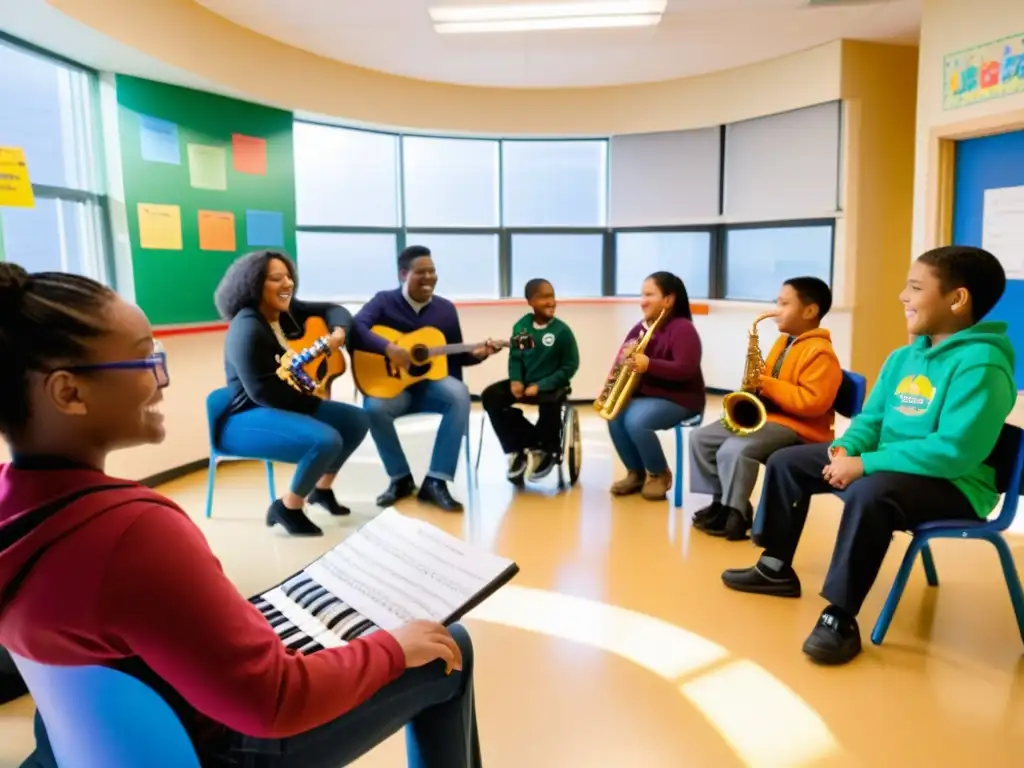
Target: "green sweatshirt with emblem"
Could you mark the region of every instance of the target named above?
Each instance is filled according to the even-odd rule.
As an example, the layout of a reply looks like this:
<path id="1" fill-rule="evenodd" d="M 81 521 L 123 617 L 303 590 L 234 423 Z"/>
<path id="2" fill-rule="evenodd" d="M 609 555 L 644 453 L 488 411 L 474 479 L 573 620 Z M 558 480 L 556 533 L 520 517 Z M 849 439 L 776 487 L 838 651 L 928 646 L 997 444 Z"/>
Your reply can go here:
<path id="1" fill-rule="evenodd" d="M 890 471 L 948 479 L 968 498 L 979 517 L 987 517 L 998 502 L 994 469 L 984 462 L 995 446 L 1004 423 L 1016 403 L 1017 393 L 1014 374 L 1015 356 L 1004 322 L 982 322 L 959 332 L 933 346 L 927 337 L 919 337 L 915 342 L 890 354 L 862 412 L 833 444 L 862 459 L 865 474 Z"/>
<path id="2" fill-rule="evenodd" d="M 526 386 L 536 384 L 542 393 L 568 387 L 579 366 L 579 355 L 576 339 L 568 325 L 556 317 L 541 327 L 536 327 L 534 315 L 530 312 L 514 324 L 513 335 L 527 334 L 533 338 L 532 348 L 521 350 L 511 348 L 509 356 L 509 380 L 522 382 Z"/>

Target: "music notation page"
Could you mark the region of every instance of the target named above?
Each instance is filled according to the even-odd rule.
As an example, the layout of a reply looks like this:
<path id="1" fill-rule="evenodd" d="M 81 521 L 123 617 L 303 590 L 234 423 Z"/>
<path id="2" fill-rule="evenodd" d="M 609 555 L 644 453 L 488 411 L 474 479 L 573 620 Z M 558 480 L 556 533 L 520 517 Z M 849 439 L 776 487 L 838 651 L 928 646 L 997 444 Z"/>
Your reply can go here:
<path id="1" fill-rule="evenodd" d="M 461 610 L 514 566 L 512 561 L 482 550 L 421 521 L 404 516 L 393 509 L 387 509 L 305 569 L 305 573 L 379 627 L 388 631 L 414 619 L 430 619 L 442 622 Z"/>

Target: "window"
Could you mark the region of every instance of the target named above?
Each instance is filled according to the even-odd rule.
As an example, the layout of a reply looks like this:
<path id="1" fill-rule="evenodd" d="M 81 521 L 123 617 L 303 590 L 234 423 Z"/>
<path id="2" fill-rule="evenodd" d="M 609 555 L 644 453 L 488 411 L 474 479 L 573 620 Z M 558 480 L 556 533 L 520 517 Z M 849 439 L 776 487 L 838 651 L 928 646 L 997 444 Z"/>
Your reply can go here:
<path id="1" fill-rule="evenodd" d="M 650 232 L 618 232 L 616 238 L 616 268 L 615 279 L 616 295 L 630 296 L 639 294 L 642 283 L 650 273 L 662 270 L 673 272 L 682 279 L 691 298 L 705 298 L 709 296 L 710 278 L 711 236 L 709 232 L 687 232 L 654 231 Z"/>
<path id="2" fill-rule="evenodd" d="M 726 233 L 726 298 L 762 301 L 774 301 L 781 285 L 786 279 L 798 276 L 815 276 L 831 284 L 834 229 L 834 223 L 803 226 L 740 228 L 729 229 Z"/>
<path id="3" fill-rule="evenodd" d="M 606 224 L 607 156 L 607 141 L 523 141 L 503 141 L 502 147 L 503 225 L 511 227 L 600 227 Z"/>
<path id="4" fill-rule="evenodd" d="M 408 244 L 421 244 L 430 248 L 438 275 L 438 294 L 451 299 L 492 299 L 500 297 L 499 261 L 499 238 L 497 234 L 438 234 L 410 232 L 407 236 Z"/>
<path id="5" fill-rule="evenodd" d="M 499 223 L 499 142 L 486 140 L 431 138 L 407 136 L 403 138 L 403 164 L 406 225 L 412 227 L 497 227 Z"/>
<path id="6" fill-rule="evenodd" d="M 551 282 L 558 296 L 569 298 L 574 297 L 598 297 L 602 295 L 604 238 L 602 234 L 520 234 L 512 234 L 511 244 L 511 295 L 519 297 L 526 282 L 533 278 L 542 278 Z"/>
<path id="7" fill-rule="evenodd" d="M 310 232 L 301 230 L 296 233 L 300 281 L 298 294 L 301 299 L 313 300 L 368 299 L 379 291 L 397 287 L 397 236 L 393 234 Z"/>
<path id="8" fill-rule="evenodd" d="M 400 225 L 398 170 L 398 136 L 301 122 L 294 122 L 294 144 L 297 220 L 300 226 L 396 227 Z"/>

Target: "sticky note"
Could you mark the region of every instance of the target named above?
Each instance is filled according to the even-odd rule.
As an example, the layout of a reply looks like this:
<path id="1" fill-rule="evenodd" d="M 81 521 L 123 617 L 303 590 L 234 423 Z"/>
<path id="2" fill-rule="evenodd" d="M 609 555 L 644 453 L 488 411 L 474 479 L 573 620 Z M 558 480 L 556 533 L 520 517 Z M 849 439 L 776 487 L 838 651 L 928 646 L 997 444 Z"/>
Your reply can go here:
<path id="1" fill-rule="evenodd" d="M 222 191 L 227 190 L 226 151 L 224 147 L 212 146 L 188 143 L 188 150 L 190 178 L 192 188 Z"/>
<path id="2" fill-rule="evenodd" d="M 270 211 L 246 210 L 247 242 L 249 246 L 264 247 L 284 247 L 283 216 L 281 212 Z"/>
<path id="3" fill-rule="evenodd" d="M 153 162 L 177 165 L 181 164 L 178 126 L 172 122 L 140 114 L 140 131 L 141 153 L 144 160 Z"/>
<path id="4" fill-rule="evenodd" d="M 267 169 L 267 143 L 265 139 L 238 134 L 232 134 L 232 148 L 234 169 L 241 173 L 260 175 L 266 175 Z"/>
<path id="5" fill-rule="evenodd" d="M 174 205 L 139 203 L 138 208 L 140 246 L 144 249 L 169 250 L 182 250 L 181 207 Z"/>
<path id="6" fill-rule="evenodd" d="M 14 147 L 0 147 L 0 206 L 30 208 L 34 207 L 34 196 L 24 151 L 20 148 Z"/>
<path id="7" fill-rule="evenodd" d="M 232 212 L 201 210 L 198 213 L 199 235 L 199 245 L 201 250 L 208 251 L 226 251 L 233 252 L 237 250 L 236 243 L 235 216 Z"/>

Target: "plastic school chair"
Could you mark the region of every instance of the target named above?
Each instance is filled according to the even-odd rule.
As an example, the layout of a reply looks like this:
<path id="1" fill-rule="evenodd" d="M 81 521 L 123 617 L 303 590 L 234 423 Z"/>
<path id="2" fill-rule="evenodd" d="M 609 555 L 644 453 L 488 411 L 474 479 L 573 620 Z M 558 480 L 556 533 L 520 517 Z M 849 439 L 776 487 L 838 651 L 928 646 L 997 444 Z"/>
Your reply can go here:
<path id="1" fill-rule="evenodd" d="M 206 502 L 206 517 L 211 518 L 217 464 L 219 460 L 230 459 L 247 459 L 264 460 L 271 504 L 277 499 L 274 476 L 273 463 L 259 456 L 229 456 L 220 452 L 217 446 L 216 434 L 218 425 L 229 407 L 231 398 L 229 388 L 220 388 L 208 394 L 206 405 L 208 424 L 210 455 L 208 473 L 207 497 Z"/>
<path id="2" fill-rule="evenodd" d="M 845 417 L 851 419 L 860 414 L 865 403 L 867 391 L 867 385 L 865 377 L 857 373 L 844 370 L 842 373 L 843 379 L 834 402 L 834 408 L 836 412 Z"/>
<path id="3" fill-rule="evenodd" d="M 116 670 L 95 666 L 64 667 L 41 664 L 12 654 L 14 661 L 25 680 L 44 724 L 59 768 L 200 768 L 200 762 L 187 732 L 174 712 L 157 693 L 135 678 Z"/>
<path id="4" fill-rule="evenodd" d="M 994 517 L 978 521 L 950 520 L 924 523 L 912 531 L 912 539 L 890 591 L 872 632 L 871 641 L 879 646 L 883 641 L 905 588 L 916 557 L 920 553 L 929 586 L 938 587 L 938 576 L 928 542 L 933 539 L 978 539 L 990 542 L 996 549 L 1015 613 L 1021 638 L 1024 643 L 1024 593 L 1011 550 L 1002 534 L 1012 523 L 1017 511 L 1021 491 L 1022 471 L 1024 467 L 1024 441 L 1021 428 L 1005 424 L 996 445 L 986 462 L 995 469 L 997 490 L 1005 495 L 1000 509 Z"/>
<path id="5" fill-rule="evenodd" d="M 686 464 L 684 457 L 688 430 L 701 426 L 703 419 L 703 414 L 696 414 L 691 417 L 682 421 L 674 427 L 675 441 L 675 472 L 674 495 L 674 507 L 679 508 L 683 506 L 684 484 L 684 468 Z"/>

